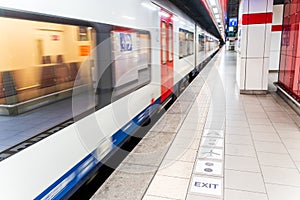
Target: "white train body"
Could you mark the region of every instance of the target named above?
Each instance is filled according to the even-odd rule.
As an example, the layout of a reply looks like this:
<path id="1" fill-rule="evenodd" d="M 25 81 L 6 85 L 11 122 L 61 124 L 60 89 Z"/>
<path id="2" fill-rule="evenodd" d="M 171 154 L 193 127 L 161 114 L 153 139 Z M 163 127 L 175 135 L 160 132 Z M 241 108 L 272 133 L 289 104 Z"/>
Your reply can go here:
<path id="1" fill-rule="evenodd" d="M 123 27 L 147 31 L 151 38 L 151 81 L 138 89 L 124 95 L 91 114 L 62 129 L 31 146 L 0 162 L 0 199 L 44 199 L 59 198 L 66 194 L 76 184 L 111 151 L 124 140 L 124 134 L 119 138 L 115 134 L 121 131 L 129 133 L 138 126 L 133 122 L 137 119 L 142 121 L 150 113 L 154 112 L 163 101 L 160 100 L 161 96 L 161 27 L 160 20 L 162 8 L 173 15 L 173 30 L 174 34 L 173 47 L 174 61 L 173 80 L 174 91 L 178 86 L 194 70 L 218 49 L 218 41 L 204 31 L 192 20 L 175 7 L 164 1 L 132 0 L 121 1 L 117 0 L 103 1 L 90 0 L 82 1 L 63 1 L 53 0 L 49 1 L 21 0 L 1 0 L 0 5 L 0 16 L 2 10 L 9 10 L 18 13 L 32 13 L 43 16 L 47 15 L 49 19 L 53 18 L 65 18 Z M 188 31 L 193 34 L 193 53 L 180 59 L 179 30 Z M 205 46 L 201 47 L 199 40 L 201 33 L 204 38 Z M 76 100 L 72 103 L 76 106 Z M 204 51 L 199 49 L 204 47 Z"/>

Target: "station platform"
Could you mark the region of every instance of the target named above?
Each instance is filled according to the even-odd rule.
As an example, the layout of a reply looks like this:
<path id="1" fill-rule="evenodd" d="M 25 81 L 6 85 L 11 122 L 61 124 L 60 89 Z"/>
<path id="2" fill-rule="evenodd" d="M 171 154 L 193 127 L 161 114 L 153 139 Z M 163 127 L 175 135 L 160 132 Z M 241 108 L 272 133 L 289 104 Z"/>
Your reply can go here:
<path id="1" fill-rule="evenodd" d="M 269 92 L 265 95 L 241 95 L 236 84 L 236 52 L 227 51 L 223 48 L 207 65 L 171 107 L 98 190 L 91 199 L 121 200 L 179 200 L 183 199 L 192 200 L 196 199 L 207 200 L 299 200 L 300 194 L 300 118 L 275 92 L 272 83 L 277 74 L 270 74 Z"/>

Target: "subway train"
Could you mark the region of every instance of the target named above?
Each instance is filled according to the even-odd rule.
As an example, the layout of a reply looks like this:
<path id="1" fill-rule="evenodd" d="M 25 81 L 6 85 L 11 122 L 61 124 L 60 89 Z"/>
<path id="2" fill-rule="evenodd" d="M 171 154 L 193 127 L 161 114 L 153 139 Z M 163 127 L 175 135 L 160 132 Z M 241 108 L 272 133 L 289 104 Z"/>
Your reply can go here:
<path id="1" fill-rule="evenodd" d="M 23 126 L 28 131 L 25 121 L 31 121 L 35 127 L 43 123 L 49 126 L 45 131 L 41 129 L 27 139 L 3 151 L 0 164 L 0 199 L 59 199 L 69 195 L 88 174 L 111 155 L 133 133 L 172 100 L 178 96 L 208 61 L 219 50 L 219 40 L 208 33 L 168 1 L 132 0 L 120 1 L 116 0 L 104 1 L 87 0 L 83 1 L 66 1 L 2 0 L 0 4 L 0 23 L 2 27 L 0 41 L 0 111 L 1 119 L 26 115 L 23 121 L 16 121 L 14 128 Z M 51 112 L 61 113 L 52 120 L 58 120 L 51 124 L 49 116 Z M 37 116 L 34 120 L 30 120 L 29 112 Z M 68 103 L 57 106 L 63 101 Z M 60 120 L 59 116 L 67 116 Z M 39 113 L 43 109 L 43 114 Z"/>

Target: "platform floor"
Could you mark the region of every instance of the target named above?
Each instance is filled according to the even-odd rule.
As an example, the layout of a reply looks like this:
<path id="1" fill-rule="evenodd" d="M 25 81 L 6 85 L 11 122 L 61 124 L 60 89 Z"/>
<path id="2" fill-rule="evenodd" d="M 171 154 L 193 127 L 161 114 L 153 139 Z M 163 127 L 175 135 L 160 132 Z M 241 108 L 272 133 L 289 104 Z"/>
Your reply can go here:
<path id="1" fill-rule="evenodd" d="M 185 199 L 192 200 L 196 199 L 207 200 L 300 200 L 300 119 L 294 111 L 274 92 L 274 89 L 270 83 L 270 91 L 267 95 L 240 95 L 236 85 L 235 77 L 236 63 L 236 53 L 223 50 L 218 53 L 167 112 L 92 197 L 92 199 L 121 200 L 132 200 L 137 199 L 152 200 Z M 272 73 L 270 82 L 276 75 Z"/>

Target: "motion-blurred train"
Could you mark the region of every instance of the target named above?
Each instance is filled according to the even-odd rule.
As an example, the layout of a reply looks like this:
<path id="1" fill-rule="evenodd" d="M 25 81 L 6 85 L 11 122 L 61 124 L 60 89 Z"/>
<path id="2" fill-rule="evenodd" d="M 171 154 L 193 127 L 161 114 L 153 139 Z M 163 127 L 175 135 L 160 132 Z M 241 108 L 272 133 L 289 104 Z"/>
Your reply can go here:
<path id="1" fill-rule="evenodd" d="M 148 119 L 172 99 L 181 93 L 188 81 L 194 77 L 219 48 L 219 40 L 210 35 L 176 7 L 166 1 L 134 0 L 121 1 L 117 0 L 103 1 L 88 0 L 82 1 L 67 1 L 1 0 L 0 5 L 0 22 L 1 26 L 0 41 L 0 115 L 17 115 L 49 104 L 53 105 L 63 99 L 72 99 L 72 119 L 64 121 L 19 145 L 13 148 L 23 150 L 0 161 L 0 199 L 59 199 L 70 193 L 86 175 L 105 159 Z"/>

